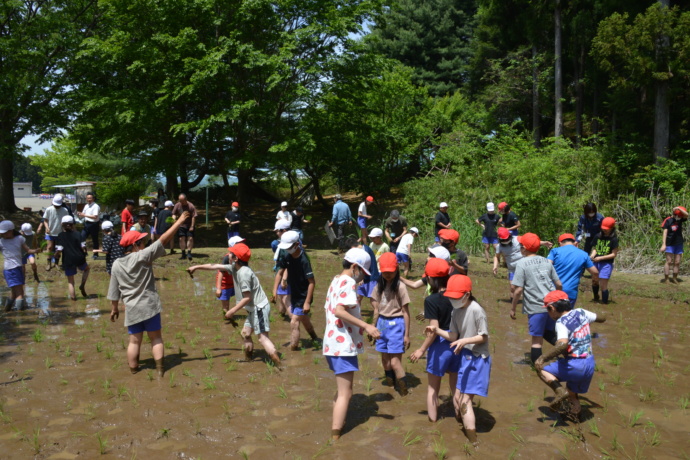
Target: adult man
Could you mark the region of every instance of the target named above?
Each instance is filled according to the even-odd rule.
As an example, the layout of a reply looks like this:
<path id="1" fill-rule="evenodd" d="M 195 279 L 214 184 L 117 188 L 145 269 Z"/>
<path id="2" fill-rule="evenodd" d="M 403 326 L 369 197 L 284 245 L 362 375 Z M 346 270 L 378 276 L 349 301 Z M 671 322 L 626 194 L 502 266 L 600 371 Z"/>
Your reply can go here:
<path id="1" fill-rule="evenodd" d="M 563 286 L 562 290 L 567 294 L 572 308 L 574 308 L 577 300 L 579 283 L 583 272 L 586 269 L 594 277 L 598 276 L 598 271 L 589 257 L 586 253 L 575 246 L 575 237 L 571 234 L 561 234 L 558 239 L 560 247 L 551 250 L 547 258 L 553 264 L 557 274 Z"/>
<path id="2" fill-rule="evenodd" d="M 183 193 L 178 196 L 178 203 L 176 203 L 172 211 L 173 219 L 176 220 L 186 211 L 188 213 L 186 218 L 181 224 L 178 229 L 179 245 L 182 251 L 181 260 L 187 258 L 190 262 L 193 258 L 191 253 L 194 246 L 194 238 L 195 224 L 197 216 L 197 212 L 195 207 L 192 203 L 188 201 L 186 195 Z M 187 252 L 185 254 L 185 247 Z"/>
<path id="3" fill-rule="evenodd" d="M 445 229 L 450 229 L 452 225 L 451 224 L 451 220 L 447 212 L 448 208 L 448 204 L 445 202 L 441 202 L 439 206 L 439 210 L 435 217 L 435 241 L 438 242 L 440 241 L 439 236 L 439 231 Z"/>
<path id="4" fill-rule="evenodd" d="M 145 246 L 148 246 L 151 239 L 151 227 L 148 223 L 149 214 L 145 211 L 140 211 L 137 217 L 137 223 L 132 226 L 130 230 L 134 230 L 146 235 L 143 242 Z"/>
<path id="5" fill-rule="evenodd" d="M 390 246 L 390 251 L 395 253 L 396 252 L 401 239 L 407 232 L 407 222 L 405 217 L 400 215 L 399 210 L 393 210 L 390 215 L 390 216 L 385 222 L 385 234 Z"/>
<path id="6" fill-rule="evenodd" d="M 100 207 L 95 202 L 94 194 L 90 192 L 86 194 L 86 203 L 82 211 L 77 213 L 79 217 L 84 219 L 84 227 L 81 233 L 81 239 L 85 242 L 87 237 L 91 236 L 94 251 L 99 249 L 99 231 Z M 97 259 L 98 257 L 97 253 L 93 253 L 93 259 Z"/>
<path id="7" fill-rule="evenodd" d="M 339 194 L 335 194 L 335 203 L 333 207 L 332 216 L 331 220 L 329 222 L 329 226 L 333 227 L 335 225 L 336 229 L 335 233 L 341 250 L 342 248 L 343 239 L 345 235 L 345 225 L 352 225 L 352 217 L 350 209 L 348 205 L 342 201 L 342 196 Z"/>
<path id="8" fill-rule="evenodd" d="M 544 257 L 537 255 L 541 242 L 539 236 L 533 233 L 528 233 L 517 238 L 523 258 L 517 261 L 515 268 L 515 274 L 511 283 L 515 286 L 511 308 L 510 316 L 514 321 L 516 317 L 516 308 L 520 298 L 524 296 L 522 313 L 528 315 L 529 333 L 531 337 L 531 344 L 530 357 L 533 364 L 542 354 L 543 339 L 554 345 L 556 337 L 555 330 L 555 323 L 543 309 L 543 299 L 550 291 L 562 289 L 562 285 L 552 264 Z"/>
<path id="9" fill-rule="evenodd" d="M 152 265 L 153 260 L 166 255 L 165 244 L 169 242 L 189 216 L 188 212 L 184 210 L 176 222 L 153 244 L 145 249 L 143 242 L 144 234 L 134 231 L 127 232 L 120 241 L 120 245 L 124 248 L 126 255 L 116 260 L 113 265 L 107 298 L 111 301 L 112 307 L 110 318 L 113 323 L 119 316 L 118 304 L 121 299 L 125 305 L 125 322 L 130 338 L 127 350 L 127 357 L 130 370 L 133 374 L 139 371 L 139 356 L 144 331 L 146 331 L 151 342 L 153 355 L 156 365 L 158 376 L 162 377 L 164 373 L 164 343 L 162 337 L 161 313 L 162 305 L 156 288 Z"/>
<path id="10" fill-rule="evenodd" d="M 48 264 L 47 271 L 49 271 L 55 266 L 59 265 L 59 261 L 60 255 L 55 255 L 55 242 L 59 234 L 63 231 L 62 226 L 62 218 L 69 215 L 68 209 L 63 206 L 63 196 L 57 193 L 52 200 L 52 205 L 46 208 L 43 217 L 45 228 L 45 240 L 47 240 Z"/>
<path id="11" fill-rule="evenodd" d="M 224 218 L 228 226 L 227 234 L 228 240 L 234 236 L 240 236 L 240 225 L 241 217 L 239 211 L 239 202 L 232 202 L 231 206 L 231 210 L 227 212 Z"/>

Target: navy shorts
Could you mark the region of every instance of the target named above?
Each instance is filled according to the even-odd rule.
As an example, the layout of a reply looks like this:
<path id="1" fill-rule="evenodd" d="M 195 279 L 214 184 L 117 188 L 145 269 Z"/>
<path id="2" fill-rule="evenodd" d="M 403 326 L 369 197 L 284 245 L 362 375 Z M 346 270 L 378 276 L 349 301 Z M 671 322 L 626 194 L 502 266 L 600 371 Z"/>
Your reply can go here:
<path id="1" fill-rule="evenodd" d="M 396 256 L 398 264 L 399 263 L 407 263 L 411 262 L 411 258 L 409 255 L 402 253 L 396 252 Z"/>
<path id="2" fill-rule="evenodd" d="M 680 244 L 671 246 L 667 246 L 664 253 L 668 253 L 672 254 L 677 255 L 683 254 L 683 245 L 682 243 Z"/>
<path id="3" fill-rule="evenodd" d="M 128 334 L 136 334 L 144 332 L 154 332 L 162 329 L 161 321 L 161 317 L 160 312 L 154 316 L 148 319 L 135 324 L 128 327 Z"/>
<path id="4" fill-rule="evenodd" d="M 8 287 L 20 286 L 25 284 L 25 279 L 24 272 L 22 267 L 16 267 L 8 270 L 4 270 L 4 276 Z"/>
<path id="5" fill-rule="evenodd" d="M 190 237 L 194 238 L 194 231 L 192 231 L 185 227 L 179 227 L 177 233 L 178 237 L 186 237 L 184 238 Z"/>
<path id="6" fill-rule="evenodd" d="M 585 358 L 572 358 L 566 359 L 562 358 L 545 366 L 543 370 L 553 375 L 561 382 L 565 382 L 568 389 L 575 393 L 582 394 L 587 392 L 594 374 L 595 366 L 595 361 L 592 354 Z"/>
<path id="7" fill-rule="evenodd" d="M 57 236 L 52 236 L 48 234 L 46 234 L 44 238 L 47 241 L 55 241 L 57 240 Z"/>
<path id="8" fill-rule="evenodd" d="M 329 367 L 336 375 L 355 371 L 359 371 L 358 362 L 358 356 L 332 356 L 326 355 L 326 359 L 328 363 Z"/>
<path id="9" fill-rule="evenodd" d="M 499 244 L 499 241 L 497 237 L 482 237 L 482 243 L 486 244 L 490 244 L 494 245 Z"/>
<path id="10" fill-rule="evenodd" d="M 367 219 L 363 217 L 358 217 L 357 220 L 358 226 L 362 229 L 366 229 L 367 227 Z"/>
<path id="11" fill-rule="evenodd" d="M 518 229 L 513 229 L 515 230 L 510 230 L 511 237 L 512 236 L 518 236 L 519 234 L 519 233 Z"/>
<path id="12" fill-rule="evenodd" d="M 363 283 L 357 287 L 357 294 L 360 295 L 364 297 L 371 298 L 373 292 L 377 285 L 377 281 L 372 281 L 364 283 Z"/>
<path id="13" fill-rule="evenodd" d="M 394 354 L 404 353 L 405 349 L 404 343 L 405 327 L 404 317 L 387 317 L 379 316 L 376 327 L 381 332 L 381 336 L 376 342 L 375 350 L 379 352 Z"/>
<path id="14" fill-rule="evenodd" d="M 228 240 L 233 237 L 236 236 L 240 236 L 239 232 L 229 231 L 227 231 L 227 238 Z"/>
<path id="15" fill-rule="evenodd" d="M 220 297 L 217 298 L 222 301 L 227 301 L 231 299 L 235 294 L 235 292 L 234 288 L 229 288 L 227 289 L 223 289 L 222 288 Z"/>
<path id="16" fill-rule="evenodd" d="M 463 348 L 460 354 L 460 366 L 456 388 L 462 393 L 487 397 L 492 363 L 490 355 L 485 358 L 475 355 L 470 350 Z"/>
<path id="17" fill-rule="evenodd" d="M 599 272 L 599 278 L 608 280 L 611 277 L 613 269 L 613 263 L 608 261 L 602 262 L 595 262 L 595 266 Z"/>
<path id="18" fill-rule="evenodd" d="M 83 265 L 76 267 L 66 267 L 64 268 L 64 272 L 66 276 L 73 276 L 77 274 L 77 269 L 83 272 L 84 271 L 88 268 L 88 264 L 84 263 Z"/>
<path id="19" fill-rule="evenodd" d="M 450 342 L 439 336 L 437 336 L 430 346 L 427 352 L 427 366 L 426 371 L 430 374 L 440 377 L 447 373 L 458 373 L 460 366 L 460 354 L 456 355 L 450 347 Z"/>
<path id="20" fill-rule="evenodd" d="M 530 336 L 537 337 L 543 337 L 545 331 L 555 331 L 555 321 L 549 317 L 548 313 L 544 312 L 545 313 L 529 314 L 528 316 L 529 332 Z"/>

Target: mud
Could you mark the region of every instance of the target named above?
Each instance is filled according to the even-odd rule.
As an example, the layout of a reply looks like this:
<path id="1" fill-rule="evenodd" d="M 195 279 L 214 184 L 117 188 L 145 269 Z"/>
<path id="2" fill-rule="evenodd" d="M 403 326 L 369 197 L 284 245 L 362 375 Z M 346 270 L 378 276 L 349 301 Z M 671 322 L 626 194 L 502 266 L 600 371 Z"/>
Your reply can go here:
<path id="1" fill-rule="evenodd" d="M 30 308 L 0 316 L 0 457 L 5 458 L 143 458 L 374 458 L 443 458 L 465 458 L 468 454 L 489 458 L 686 458 L 690 453 L 690 397 L 688 348 L 690 286 L 660 286 L 658 277 L 615 274 L 611 282 L 613 303 L 606 306 L 590 302 L 589 281 L 584 279 L 579 306 L 608 313 L 608 323 L 593 325 L 597 372 L 588 393 L 581 398 L 583 421 L 579 424 L 553 413 L 548 407 L 554 394 L 522 360 L 529 349 L 526 317 L 510 320 L 505 270 L 496 279 L 481 258 L 472 258 L 471 274 L 475 282 L 475 294 L 488 313 L 493 364 L 489 397 L 475 399 L 480 447 L 475 453 L 455 419 L 445 380 L 442 389 L 441 417 L 437 423 L 429 423 L 426 414 L 426 360 L 406 364 L 409 395 L 402 397 L 385 383 L 379 356 L 368 343 L 360 364 L 346 426 L 338 443 L 329 443 L 334 379 L 321 353 L 302 337 L 303 351 L 289 351 L 290 325 L 273 309 L 270 335 L 283 356 L 282 372 L 272 367 L 257 340 L 253 359 L 246 363 L 238 330 L 223 319 L 220 303 L 213 295 L 214 274 L 202 271 L 190 279 L 177 255 L 155 262 L 163 309 L 166 373 L 159 381 L 148 343 L 142 347 L 141 371 L 131 376 L 124 351 L 128 339 L 122 320 L 109 322 L 109 303 L 105 298 L 108 280 L 103 261 L 89 261 L 93 268 L 87 287 L 90 298 L 68 301 L 66 279 L 60 271 L 41 272 L 42 283 L 28 282 L 27 297 Z M 330 251 L 308 251 L 318 277 L 312 319 L 320 336 L 324 328 L 323 304 L 330 277 L 338 271 L 340 259 Z M 251 263 L 268 293 L 272 284 L 272 259 L 268 250 L 255 250 Z M 203 248 L 194 263 L 219 262 L 222 250 Z M 412 320 L 412 352 L 422 341 L 423 323 Z M 411 291 L 413 317 L 422 310 L 423 291 Z M 370 303 L 364 300 L 364 313 L 370 315 Z"/>

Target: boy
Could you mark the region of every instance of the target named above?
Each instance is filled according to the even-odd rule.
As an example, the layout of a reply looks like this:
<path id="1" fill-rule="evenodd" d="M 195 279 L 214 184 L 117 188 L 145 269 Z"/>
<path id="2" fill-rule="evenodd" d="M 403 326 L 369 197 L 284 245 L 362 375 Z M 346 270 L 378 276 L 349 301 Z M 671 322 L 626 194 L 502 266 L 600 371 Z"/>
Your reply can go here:
<path id="1" fill-rule="evenodd" d="M 500 227 L 497 232 L 499 243 L 498 249 L 494 255 L 493 272 L 496 277 L 498 273 L 499 261 L 500 256 L 503 256 L 507 266 L 510 291 L 510 302 L 512 303 L 514 295 L 515 287 L 512 283 L 514 276 L 516 264 L 523 257 L 517 237 L 512 235 L 506 227 Z M 553 243 L 546 241 L 540 241 L 540 246 L 551 248 Z"/>
<path id="2" fill-rule="evenodd" d="M 23 265 L 29 264 L 32 268 L 34 280 L 39 283 L 38 271 L 37 267 L 36 260 L 34 253 L 30 253 L 23 250 L 22 249 Z M 26 246 L 30 249 L 35 243 L 34 236 L 35 236 L 30 223 L 24 223 L 21 227 L 21 233 L 24 237 Z"/>
<path id="3" fill-rule="evenodd" d="M 284 288 L 290 287 L 290 300 L 291 330 L 290 349 L 295 351 L 300 349 L 299 341 L 300 337 L 300 324 L 302 324 L 314 342 L 318 339 L 309 317 L 315 284 L 314 276 L 310 261 L 299 243 L 299 234 L 294 231 L 287 231 L 281 237 L 281 241 L 278 247 L 281 251 L 277 261 L 278 272 L 276 274 L 274 284 L 274 293 L 279 283 Z"/>
<path id="4" fill-rule="evenodd" d="M 101 226 L 103 232 L 102 249 L 94 249 L 93 252 L 97 254 L 100 253 L 106 255 L 106 270 L 109 275 L 111 274 L 113 263 L 119 258 L 124 256 L 124 252 L 122 247 L 120 244 L 120 235 L 113 231 L 113 224 L 109 221 L 104 221 Z"/>
<path id="5" fill-rule="evenodd" d="M 72 216 L 66 216 L 62 218 L 62 225 L 63 231 L 58 236 L 56 240 L 56 255 L 62 253 L 64 256 L 62 265 L 68 280 L 69 298 L 74 301 L 77 300 L 75 291 L 74 280 L 77 270 L 82 271 L 82 279 L 79 288 L 82 295 L 87 299 L 88 296 L 85 290 L 85 284 L 89 276 L 90 268 L 86 261 L 86 245 L 79 232 L 74 231 L 74 220 Z"/>
<path id="6" fill-rule="evenodd" d="M 55 253 L 55 242 L 59 233 L 62 231 L 62 218 L 69 215 L 69 210 L 63 206 L 63 196 L 57 193 L 52 200 L 52 205 L 47 207 L 43 215 L 43 220 L 45 231 L 45 239 L 47 243 L 48 267 L 45 269 L 48 271 L 59 264 L 59 255 Z"/>
<path id="7" fill-rule="evenodd" d="M 281 220 L 285 220 L 289 223 L 291 223 L 292 216 L 288 209 L 288 204 L 286 201 L 282 201 L 284 202 L 281 202 L 281 208 L 278 212 L 276 216 L 277 221 Z"/>
<path id="8" fill-rule="evenodd" d="M 372 196 L 367 196 L 365 200 L 360 203 L 358 210 L 358 215 L 357 222 L 361 232 L 361 236 L 358 241 L 364 245 L 368 245 L 368 228 L 367 228 L 369 220 L 373 217 L 367 213 L 367 204 L 373 203 L 374 199 Z"/>
<path id="9" fill-rule="evenodd" d="M 549 292 L 555 289 L 560 290 L 562 286 L 554 267 L 547 259 L 537 254 L 541 244 L 539 236 L 533 233 L 526 233 L 524 236 L 516 237 L 520 247 L 522 258 L 515 264 L 515 273 L 511 284 L 515 286 L 513 296 L 510 315 L 511 319 L 516 320 L 516 308 L 520 298 L 524 296 L 522 312 L 528 316 L 529 333 L 531 337 L 531 344 L 530 357 L 532 364 L 541 356 L 543 340 L 545 339 L 551 344 L 555 343 L 555 323 L 542 308 L 542 301 Z"/>
<path id="10" fill-rule="evenodd" d="M 240 225 L 241 217 L 239 211 L 239 202 L 232 202 L 231 206 L 231 210 L 227 212 L 224 219 L 228 226 L 227 234 L 227 238 L 230 239 L 235 236 L 239 236 L 240 232 Z"/>
<path id="11" fill-rule="evenodd" d="M 172 210 L 174 205 L 172 201 L 169 200 L 164 203 L 164 207 L 158 214 L 154 222 L 154 226 L 156 229 L 156 233 L 153 238 L 156 240 L 168 230 L 174 221 L 172 217 Z M 174 239 L 171 239 L 169 245 L 170 254 L 175 254 L 174 245 Z"/>
<path id="12" fill-rule="evenodd" d="M 571 307 L 574 308 L 577 300 L 580 279 L 584 270 L 588 270 L 594 279 L 599 274 L 597 269 L 587 254 L 575 246 L 575 237 L 571 234 L 561 234 L 558 239 L 560 247 L 551 250 L 546 258 L 553 264 L 557 274 L 563 285 L 562 290 L 567 293 L 571 303 Z"/>
<path id="13" fill-rule="evenodd" d="M 284 320 L 289 320 L 290 316 L 288 311 L 290 290 L 289 286 L 284 287 L 282 282 L 277 285 L 274 284 L 271 301 L 273 303 L 277 303 L 280 313 Z M 273 256 L 274 264 L 273 271 L 278 272 L 278 266 L 277 262 L 281 251 L 278 247 L 282 235 L 288 231 L 290 224 L 284 219 L 276 221 L 274 229 L 277 239 L 271 242 L 271 248 L 274 254 Z"/>
<path id="14" fill-rule="evenodd" d="M 218 270 L 216 276 L 216 296 L 220 301 L 225 316 L 230 309 L 229 301 L 235 294 L 234 285 L 234 281 L 231 274 L 225 270 Z M 230 265 L 230 249 L 240 242 L 236 240 L 239 236 L 234 236 L 228 240 L 228 254 L 223 257 L 221 265 Z"/>
<path id="15" fill-rule="evenodd" d="M 405 234 L 407 234 L 407 221 L 405 217 L 400 215 L 399 210 L 392 210 L 390 216 L 385 222 L 384 227 L 387 240 L 390 245 L 390 251 L 396 253 L 400 241 Z"/>
<path id="16" fill-rule="evenodd" d="M 478 218 L 475 222 L 483 228 L 482 238 L 482 242 L 484 245 L 484 254 L 486 263 L 489 263 L 490 251 L 490 247 L 493 246 L 496 253 L 498 243 L 498 236 L 496 232 L 496 228 L 500 220 L 500 216 L 495 213 L 495 208 L 494 203 L 490 202 L 486 206 L 487 212 Z"/>
<path id="17" fill-rule="evenodd" d="M 683 237 L 683 223 L 688 220 L 688 212 L 684 207 L 678 206 L 673 209 L 673 215 L 666 218 L 662 224 L 663 231 L 662 244 L 660 252 L 665 254 L 666 261 L 664 267 L 664 278 L 661 282 L 668 283 L 670 274 L 672 267 L 673 277 L 670 282 L 674 283 L 678 282 L 679 267 L 682 259 L 684 238 Z"/>
<path id="18" fill-rule="evenodd" d="M 502 215 L 499 223 L 505 228 L 507 228 L 512 236 L 518 236 L 519 232 L 518 230 L 521 225 L 517 215 L 511 210 L 511 206 L 505 202 L 501 202 L 498 206 L 499 213 Z"/>
<path id="19" fill-rule="evenodd" d="M 539 357 L 535 363 L 536 372 L 540 379 L 555 392 L 555 398 L 549 406 L 554 410 L 566 399 L 570 399 L 571 413 L 576 417 L 581 411 L 578 395 L 588 391 L 595 369 L 595 362 L 592 352 L 590 328 L 589 324 L 593 322 L 603 323 L 607 320 L 602 313 L 598 314 L 579 308 L 573 310 L 567 293 L 557 290 L 549 293 L 543 298 L 543 305 L 551 319 L 555 321 L 555 326 L 557 342 L 555 347 L 548 353 Z M 565 353 L 565 357 L 560 357 L 558 361 L 545 366 L 544 363 Z M 560 382 L 566 382 L 567 391 L 561 387 Z"/>
<path id="20" fill-rule="evenodd" d="M 369 248 L 375 253 L 376 261 L 378 261 L 381 255 L 386 252 L 390 252 L 390 248 L 387 243 L 384 242 L 382 237 L 384 232 L 379 228 L 374 228 L 369 235 L 372 241 L 369 245 Z"/>
<path id="21" fill-rule="evenodd" d="M 419 232 L 416 227 L 412 227 L 409 231 L 409 233 L 404 234 L 400 241 L 396 251 L 396 256 L 399 264 L 401 264 L 403 268 L 403 277 L 406 278 L 408 277 L 411 265 L 411 256 L 413 243 L 415 238 L 418 237 Z"/>
<path id="22" fill-rule="evenodd" d="M 226 313 L 226 318 L 231 319 L 237 311 L 243 308 L 247 310 L 247 318 L 241 333 L 244 340 L 244 351 L 246 359 L 250 361 L 253 359 L 253 342 L 251 337 L 252 333 L 257 334 L 260 342 L 276 367 L 280 368 L 281 362 L 274 344 L 269 338 L 270 322 L 270 304 L 255 273 L 249 268 L 248 263 L 251 257 L 251 250 L 244 243 L 239 243 L 228 249 L 230 265 L 210 264 L 193 266 L 188 269 L 189 274 L 193 274 L 195 270 L 223 270 L 231 274 L 234 280 L 234 285 L 242 294 L 242 299 Z"/>
<path id="23" fill-rule="evenodd" d="M 134 221 L 132 213 L 134 209 L 134 204 L 135 206 L 134 200 L 128 199 L 125 202 L 125 207 L 121 214 L 121 221 L 122 225 L 121 232 L 121 236 L 128 232 L 134 224 Z"/>
<path id="24" fill-rule="evenodd" d="M 469 260 L 467 254 L 456 246 L 459 240 L 460 235 L 456 230 L 450 229 L 443 229 L 439 231 L 439 241 L 441 245 L 447 249 L 451 254 L 456 253 L 456 258 L 450 261 L 452 269 L 451 275 L 458 274 L 468 275 Z"/>
<path id="25" fill-rule="evenodd" d="M 435 241 L 440 242 L 439 233 L 442 230 L 451 228 L 451 220 L 447 212 L 448 208 L 448 204 L 445 202 L 441 202 L 439 206 L 439 210 L 435 217 Z"/>
<path id="26" fill-rule="evenodd" d="M 292 221 L 291 219 L 290 229 L 298 232 L 300 237 L 300 241 L 303 242 L 304 238 L 302 225 L 305 223 L 310 223 L 310 220 L 307 220 L 304 214 L 304 210 L 301 206 L 297 206 L 291 214 Z M 304 243 L 302 247 L 306 247 Z"/>

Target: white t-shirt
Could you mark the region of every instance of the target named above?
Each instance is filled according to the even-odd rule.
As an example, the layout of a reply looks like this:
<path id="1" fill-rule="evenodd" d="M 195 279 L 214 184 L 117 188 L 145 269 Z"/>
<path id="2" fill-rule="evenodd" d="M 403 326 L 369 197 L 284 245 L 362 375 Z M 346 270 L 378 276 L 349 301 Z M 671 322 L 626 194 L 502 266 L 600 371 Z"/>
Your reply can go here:
<path id="1" fill-rule="evenodd" d="M 85 215 L 92 215 L 99 216 L 100 212 L 100 207 L 94 202 L 90 204 L 87 203 L 84 207 L 82 211 Z M 98 222 L 99 220 L 98 218 L 94 219 L 92 218 L 86 217 L 84 218 L 86 222 Z"/>
<path id="2" fill-rule="evenodd" d="M 331 283 L 324 307 L 326 311 L 326 327 L 323 340 L 323 354 L 327 356 L 355 356 L 363 352 L 363 336 L 364 330 L 358 326 L 354 326 L 336 317 L 335 312 L 337 306 L 342 305 L 353 316 L 361 319 L 360 305 L 357 300 L 355 280 L 348 276 L 336 276 Z"/>
<path id="3" fill-rule="evenodd" d="M 288 211 L 282 211 L 282 210 L 277 213 L 276 220 L 280 220 L 282 219 L 286 220 L 291 223 L 292 221 L 292 216 L 290 212 Z"/>
<path id="4" fill-rule="evenodd" d="M 10 270 L 22 266 L 22 245 L 25 244 L 25 238 L 22 236 L 17 236 L 10 239 L 0 238 L 0 250 L 4 257 L 4 270 Z"/>
<path id="5" fill-rule="evenodd" d="M 408 249 L 408 245 L 414 245 L 414 237 L 411 233 L 407 233 L 402 237 L 400 241 L 396 252 L 410 256 L 410 249 Z"/>
<path id="6" fill-rule="evenodd" d="M 57 237 L 59 233 L 63 231 L 61 221 L 63 217 L 69 215 L 68 210 L 64 207 L 61 206 L 56 208 L 56 207 L 52 205 L 47 207 L 44 213 L 43 218 L 48 224 L 48 232 L 52 237 Z"/>
<path id="7" fill-rule="evenodd" d="M 361 215 L 367 215 L 367 211 L 366 202 L 362 202 L 359 206 L 358 211 L 358 217 L 361 213 Z"/>

